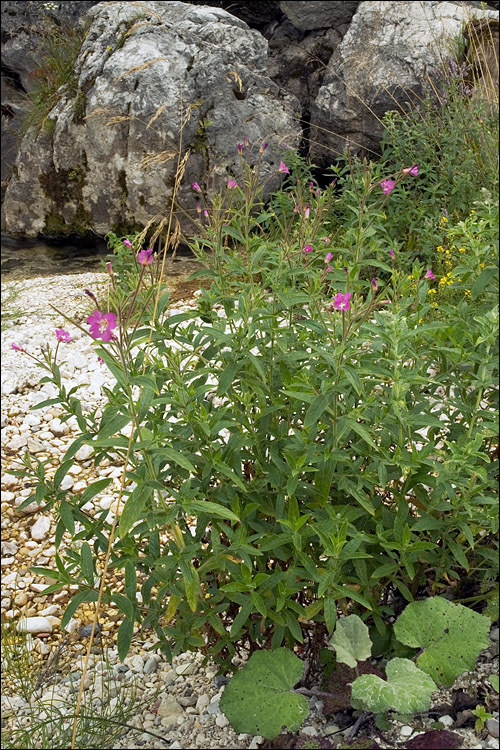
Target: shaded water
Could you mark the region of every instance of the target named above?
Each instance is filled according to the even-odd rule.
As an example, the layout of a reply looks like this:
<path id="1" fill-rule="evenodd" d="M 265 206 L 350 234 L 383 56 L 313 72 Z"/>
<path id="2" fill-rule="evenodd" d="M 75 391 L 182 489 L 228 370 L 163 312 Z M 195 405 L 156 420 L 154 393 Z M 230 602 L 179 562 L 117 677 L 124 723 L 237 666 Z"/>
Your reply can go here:
<path id="1" fill-rule="evenodd" d="M 110 252 L 105 241 L 93 247 L 78 246 L 74 244 L 48 244 L 40 240 L 13 240 L 2 234 L 0 258 L 2 278 L 3 282 L 35 278 L 42 276 L 53 276 L 62 274 L 95 273 L 104 272 L 103 264 Z M 191 297 L 194 290 L 198 288 L 199 282 L 187 282 L 189 275 L 202 266 L 188 249 L 178 249 L 175 259 L 168 259 L 166 263 L 164 281 L 172 293 L 172 301 Z"/>

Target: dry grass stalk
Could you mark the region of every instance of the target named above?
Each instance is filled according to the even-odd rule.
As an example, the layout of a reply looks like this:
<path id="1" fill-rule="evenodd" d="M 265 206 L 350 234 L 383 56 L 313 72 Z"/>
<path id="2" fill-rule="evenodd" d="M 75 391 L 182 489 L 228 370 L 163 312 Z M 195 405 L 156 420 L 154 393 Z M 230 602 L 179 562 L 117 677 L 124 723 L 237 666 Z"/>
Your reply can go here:
<path id="1" fill-rule="evenodd" d="M 117 82 L 134 72 L 139 72 L 147 69 L 157 62 L 162 61 L 166 61 L 168 58 L 161 56 L 140 65 L 134 66 L 124 73 L 117 78 L 116 81 Z"/>

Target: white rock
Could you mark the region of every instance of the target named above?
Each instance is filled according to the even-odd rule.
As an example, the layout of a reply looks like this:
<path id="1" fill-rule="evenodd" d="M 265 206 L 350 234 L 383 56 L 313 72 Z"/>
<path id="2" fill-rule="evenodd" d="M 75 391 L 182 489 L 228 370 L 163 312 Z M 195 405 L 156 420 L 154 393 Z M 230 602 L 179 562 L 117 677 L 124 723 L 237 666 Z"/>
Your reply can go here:
<path id="1" fill-rule="evenodd" d="M 76 453 L 74 458 L 78 461 L 83 461 L 88 460 L 93 453 L 92 447 L 88 445 L 82 445 Z"/>
<path id="2" fill-rule="evenodd" d="M 47 536 L 50 531 L 51 523 L 49 518 L 45 516 L 40 516 L 37 520 L 33 526 L 31 530 L 31 535 L 32 539 L 39 541 L 44 540 Z"/>
<path id="3" fill-rule="evenodd" d="M 223 728 L 229 725 L 229 722 L 227 718 L 224 714 L 221 713 L 216 716 L 216 718 L 215 722 L 218 727 Z"/>
<path id="4" fill-rule="evenodd" d="M 19 481 L 18 477 L 8 473 L 6 473 L 1 475 L 1 485 L 5 487 L 14 487 L 18 485 Z"/>
<path id="5" fill-rule="evenodd" d="M 318 735 L 318 732 L 316 728 L 312 726 L 307 726 L 302 728 L 301 728 L 300 732 L 303 734 L 309 735 L 309 736 L 313 737 Z"/>
<path id="6" fill-rule="evenodd" d="M 163 696 L 159 708 L 158 706 L 157 714 L 164 719 L 168 720 L 172 723 L 176 723 L 178 717 L 183 716 L 184 712 L 182 708 L 175 698 L 169 695 Z"/>
<path id="7" fill-rule="evenodd" d="M 197 669 L 196 665 L 188 661 L 187 663 L 179 665 L 175 669 L 177 675 L 191 675 L 196 673 Z"/>
<path id="8" fill-rule="evenodd" d="M 7 556 L 12 556 L 16 554 L 18 550 L 18 545 L 12 542 L 6 541 L 1 541 L 1 554 Z"/>
<path id="9" fill-rule="evenodd" d="M 26 446 L 28 438 L 27 439 L 27 434 L 22 434 L 20 435 L 16 435 L 12 438 L 8 444 L 8 447 L 13 451 L 17 451 Z"/>
<path id="10" fill-rule="evenodd" d="M 401 736 L 404 737 L 410 737 L 413 733 L 413 728 L 407 725 L 404 725 L 406 726 L 401 727 L 400 732 Z"/>
<path id="11" fill-rule="evenodd" d="M 68 490 L 72 488 L 74 484 L 75 480 L 73 479 L 75 478 L 68 474 L 63 478 L 60 487 L 61 490 Z"/>
<path id="12" fill-rule="evenodd" d="M 34 634 L 39 633 L 51 633 L 53 628 L 51 622 L 46 617 L 36 616 L 34 617 L 22 618 L 17 625 L 17 631 L 21 632 Z"/>
<path id="13" fill-rule="evenodd" d="M 263 737 L 256 735 L 258 736 L 254 736 L 251 742 L 248 746 L 248 750 L 257 750 L 257 749 L 263 741 Z"/>
<path id="14" fill-rule="evenodd" d="M 449 728 L 454 724 L 454 720 L 451 716 L 447 715 L 443 715 L 437 720 L 447 728 Z"/>
<path id="15" fill-rule="evenodd" d="M 197 701 L 196 706 L 197 711 L 201 714 L 205 708 L 209 705 L 210 701 L 210 696 L 207 694 L 203 694 L 201 695 L 200 695 Z"/>

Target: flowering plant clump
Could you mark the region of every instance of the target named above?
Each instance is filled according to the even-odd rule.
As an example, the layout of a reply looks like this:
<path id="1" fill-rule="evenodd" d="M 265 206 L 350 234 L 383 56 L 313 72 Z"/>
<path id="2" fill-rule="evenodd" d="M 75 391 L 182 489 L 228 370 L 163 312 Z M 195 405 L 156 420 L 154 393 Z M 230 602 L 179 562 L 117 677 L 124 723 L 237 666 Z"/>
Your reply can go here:
<path id="1" fill-rule="evenodd" d="M 198 235 L 189 245 L 202 267 L 191 278 L 204 280 L 192 308 L 168 311 L 169 295 L 159 282 L 150 282 L 149 251 L 131 252 L 143 244 L 134 236 L 127 260 L 135 269 L 136 289 L 111 314 L 97 301 L 87 321 L 97 354 L 117 379 L 100 416 L 78 413 L 80 433 L 66 454 L 54 484 L 44 480 L 39 496 L 61 508 L 59 529 L 83 540 L 82 551 L 59 557 L 52 590 L 69 584 L 80 588 L 64 616 L 63 628 L 79 602 L 95 600 L 94 577 L 110 544 L 110 566 L 124 574 L 125 588 L 118 593 L 101 580 L 101 601 L 118 607 L 122 616 L 117 645 L 122 660 L 129 649 L 136 623 L 153 628 L 167 656 L 198 648 L 228 669 L 240 650 L 298 645 L 316 659 L 339 614 L 358 611 L 381 640 L 390 638 L 389 623 L 403 600 L 450 593 L 473 570 L 485 598 L 491 595 L 496 568 L 495 467 L 491 460 L 496 444 L 498 316 L 491 298 L 492 276 L 475 275 L 477 295 L 452 309 L 434 307 L 429 292 L 439 271 L 436 262 L 405 261 L 402 236 L 391 243 L 386 216 L 390 205 L 426 177 L 409 159 L 390 173 L 378 165 L 358 163 L 336 169 L 336 179 L 325 188 L 315 187 L 308 166 L 295 154 L 286 155 L 288 189 L 275 192 L 265 209 L 259 166 L 265 143 L 253 164 L 245 141 L 238 190 L 223 188 L 198 216 Z M 92 447 L 95 466 L 105 459 L 123 466 L 121 512 L 86 518 L 80 506 L 104 487 L 98 480 L 80 494 L 59 489 L 80 445 Z M 108 282 L 118 288 L 119 264 L 114 263 Z M 55 360 L 49 360 L 53 379 L 60 378 Z M 116 236 L 111 240 L 121 253 L 126 243 Z M 66 395 L 61 399 L 70 410 L 77 408 Z M 381 178 L 393 185 L 382 193 Z"/>

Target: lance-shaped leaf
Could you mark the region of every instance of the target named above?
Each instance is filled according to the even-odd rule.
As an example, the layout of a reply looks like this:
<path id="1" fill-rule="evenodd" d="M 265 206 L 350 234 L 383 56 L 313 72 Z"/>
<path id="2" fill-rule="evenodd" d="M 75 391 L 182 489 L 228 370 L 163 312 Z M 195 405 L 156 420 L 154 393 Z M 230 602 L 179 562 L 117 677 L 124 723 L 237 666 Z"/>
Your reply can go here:
<path id="1" fill-rule="evenodd" d="M 250 658 L 246 666 L 235 674 L 225 689 L 220 702 L 220 707 L 236 732 L 263 736 L 269 739 L 274 739 L 284 727 L 293 732 L 297 731 L 308 714 L 308 703 L 305 697 L 297 693 L 290 692 L 294 685 L 301 679 L 303 666 L 302 661 L 286 648 L 280 648 L 274 651 L 256 651 Z"/>
<path id="2" fill-rule="evenodd" d="M 387 682 L 374 675 L 362 675 L 352 683 L 351 706 L 376 713 L 382 713 L 388 710 L 392 709 L 402 713 L 413 713 L 427 711 L 430 705 L 431 694 L 437 688 L 434 682 L 427 674 L 416 667 L 413 662 L 407 659 L 396 658 L 387 663 L 386 669 Z"/>
<path id="3" fill-rule="evenodd" d="M 345 663 L 351 668 L 355 668 L 358 661 L 364 661 L 370 657 L 372 645 L 369 635 L 368 628 L 357 615 L 350 615 L 337 621 L 337 626 L 334 634 L 330 642 L 336 651 L 337 657 L 337 661 Z"/>
<path id="4" fill-rule="evenodd" d="M 476 659 L 480 652 L 489 646 L 489 634 L 490 622 L 488 618 L 461 605 L 452 603 L 441 597 L 434 597 L 422 601 L 410 603 L 394 625 L 394 633 L 400 642 L 415 648 L 421 648 L 425 650 L 417 659 L 416 664 L 439 684 L 452 685 L 456 677 L 465 671 L 474 669 Z"/>

